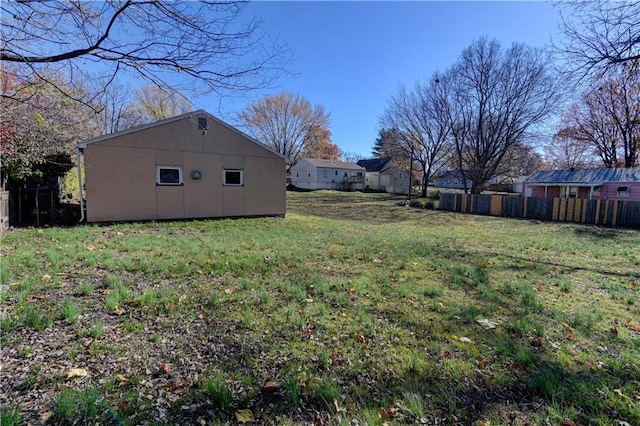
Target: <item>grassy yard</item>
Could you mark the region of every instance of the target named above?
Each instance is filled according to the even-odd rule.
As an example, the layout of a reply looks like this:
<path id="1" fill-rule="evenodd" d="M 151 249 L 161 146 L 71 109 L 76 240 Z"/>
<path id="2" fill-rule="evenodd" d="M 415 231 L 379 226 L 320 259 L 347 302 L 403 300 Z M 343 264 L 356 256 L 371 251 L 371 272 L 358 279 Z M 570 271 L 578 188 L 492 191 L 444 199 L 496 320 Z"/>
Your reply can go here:
<path id="1" fill-rule="evenodd" d="M 287 218 L 120 224 L 8 231 L 2 239 L 0 393 L 2 426 L 22 423 L 47 424 L 324 424 L 380 425 L 409 423 L 483 425 L 640 425 L 640 231 L 455 214 L 397 206 L 386 194 L 321 192 L 289 193 Z"/>

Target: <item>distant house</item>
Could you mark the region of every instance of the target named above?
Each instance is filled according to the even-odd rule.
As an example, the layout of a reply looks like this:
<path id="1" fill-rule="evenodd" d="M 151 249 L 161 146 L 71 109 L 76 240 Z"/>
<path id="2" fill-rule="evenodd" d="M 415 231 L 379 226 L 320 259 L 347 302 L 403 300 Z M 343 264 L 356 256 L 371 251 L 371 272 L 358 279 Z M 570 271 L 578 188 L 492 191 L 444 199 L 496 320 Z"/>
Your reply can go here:
<path id="1" fill-rule="evenodd" d="M 433 185 L 439 188 L 462 189 L 466 188 L 465 187 L 464 182 L 464 177 L 462 173 L 458 170 L 444 171 L 438 178 L 434 180 Z M 467 182 L 467 188 L 470 188 L 472 182 Z"/>
<path id="2" fill-rule="evenodd" d="M 463 173 L 459 170 L 452 170 L 443 172 L 433 183 L 433 187 L 455 189 L 465 189 L 465 178 Z M 505 177 L 494 176 L 489 181 L 485 182 L 484 187 L 486 189 L 491 185 L 499 184 L 505 181 Z M 467 189 L 471 189 L 472 183 L 467 177 L 466 181 Z"/>
<path id="3" fill-rule="evenodd" d="M 365 169 L 357 164 L 344 162 L 336 160 L 330 160 L 310 158 L 301 158 L 290 170 L 291 183 L 298 188 L 315 190 L 322 189 L 355 190 L 363 190 L 365 179 Z"/>
<path id="4" fill-rule="evenodd" d="M 410 176 L 408 171 L 404 171 L 399 168 L 391 158 L 375 158 L 371 159 L 358 160 L 357 164 L 366 169 L 365 184 L 365 188 L 376 190 L 385 191 L 391 193 L 404 194 L 408 193 L 410 181 Z"/>
<path id="5" fill-rule="evenodd" d="M 615 200 L 640 201 L 640 168 L 620 168 L 614 169 L 601 168 L 597 169 L 538 170 L 524 181 L 522 194 L 529 197 L 548 197 Z"/>
<path id="6" fill-rule="evenodd" d="M 524 191 L 524 183 L 528 176 L 519 176 L 515 178 L 513 178 L 512 187 L 512 192 L 518 194 L 523 193 Z"/>
<path id="7" fill-rule="evenodd" d="M 183 115 L 84 141 L 77 145 L 79 152 L 84 155 L 86 198 L 86 220 L 90 222 L 255 216 L 284 216 L 286 209 L 285 160 L 281 155 L 204 111 L 200 110 Z"/>

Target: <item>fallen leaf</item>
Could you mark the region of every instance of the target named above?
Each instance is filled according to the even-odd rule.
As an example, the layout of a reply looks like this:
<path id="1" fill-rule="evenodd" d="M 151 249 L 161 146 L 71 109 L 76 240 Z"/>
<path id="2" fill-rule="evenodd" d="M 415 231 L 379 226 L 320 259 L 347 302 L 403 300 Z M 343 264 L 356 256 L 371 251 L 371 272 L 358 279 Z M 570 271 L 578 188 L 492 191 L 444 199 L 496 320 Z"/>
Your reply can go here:
<path id="1" fill-rule="evenodd" d="M 124 400 L 123 400 L 119 402 L 118 406 L 121 411 L 125 411 L 127 408 L 129 404 L 128 401 Z"/>
<path id="2" fill-rule="evenodd" d="M 51 276 L 48 274 L 44 274 L 43 276 L 42 274 L 41 281 L 43 282 L 47 282 L 51 280 Z"/>
<path id="3" fill-rule="evenodd" d="M 613 335 L 617 337 L 618 335 L 618 329 L 616 327 L 612 327 L 610 330 Z"/>
<path id="4" fill-rule="evenodd" d="M 486 330 L 490 329 L 494 329 L 496 328 L 496 324 L 487 319 L 478 319 L 476 322 L 482 327 Z"/>
<path id="5" fill-rule="evenodd" d="M 532 346 L 537 347 L 544 347 L 544 340 L 540 337 L 534 337 L 536 338 L 531 338 L 530 341 L 529 341 Z"/>
<path id="6" fill-rule="evenodd" d="M 394 405 L 390 405 L 387 407 L 387 411 L 390 416 L 395 417 L 399 416 L 401 414 L 401 410 L 398 406 Z"/>
<path id="7" fill-rule="evenodd" d="M 165 373 L 169 373 L 171 370 L 172 369 L 170 364 L 166 363 L 163 363 L 161 366 L 161 371 Z"/>
<path id="8" fill-rule="evenodd" d="M 70 369 L 67 373 L 67 379 L 70 379 L 78 377 L 86 377 L 88 374 L 87 370 L 86 370 L 82 368 L 72 368 L 74 369 Z"/>
<path id="9" fill-rule="evenodd" d="M 116 307 L 113 312 L 117 315 L 119 316 L 123 315 L 126 311 L 122 308 L 120 307 Z"/>
<path id="10" fill-rule="evenodd" d="M 268 391 L 271 392 L 276 392 L 280 389 L 280 385 L 278 382 L 272 381 L 268 381 L 264 384 L 263 388 Z"/>
<path id="11" fill-rule="evenodd" d="M 386 420 L 389 416 L 387 412 L 384 408 L 380 407 L 379 410 L 379 416 L 382 420 Z"/>
<path id="12" fill-rule="evenodd" d="M 236 420 L 240 423 L 244 423 L 251 422 L 255 421 L 253 413 L 250 409 L 242 409 L 244 410 L 239 410 L 235 412 L 235 414 Z"/>
<path id="13" fill-rule="evenodd" d="M 466 343 L 471 343 L 472 341 L 472 340 L 466 337 L 461 337 L 460 336 L 459 341 Z"/>
<path id="14" fill-rule="evenodd" d="M 483 366 L 488 365 L 490 361 L 484 358 L 481 358 L 476 361 L 478 365 Z"/>
<path id="15" fill-rule="evenodd" d="M 43 424 L 48 422 L 48 420 L 52 417 L 54 413 L 50 411 L 45 411 L 47 412 L 42 413 L 40 419 Z"/>
<path id="16" fill-rule="evenodd" d="M 117 376 L 117 380 L 121 382 L 127 382 L 130 380 L 127 377 L 122 374 L 118 374 Z"/>

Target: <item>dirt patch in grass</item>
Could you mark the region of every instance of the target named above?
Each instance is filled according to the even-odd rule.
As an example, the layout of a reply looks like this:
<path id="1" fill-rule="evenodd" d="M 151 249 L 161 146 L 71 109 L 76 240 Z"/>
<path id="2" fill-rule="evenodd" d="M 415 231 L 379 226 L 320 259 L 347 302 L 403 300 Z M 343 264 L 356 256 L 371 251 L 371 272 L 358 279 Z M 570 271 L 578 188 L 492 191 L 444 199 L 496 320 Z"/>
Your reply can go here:
<path id="1" fill-rule="evenodd" d="M 542 424 L 640 424 L 640 303 L 638 299 L 640 276 L 639 232 L 462 215 L 398 206 L 397 199 L 388 195 L 321 191 L 289 194 L 286 219 L 251 219 L 127 224 L 9 231 L 3 238 L 0 392 L 2 424 L 231 424 L 249 422 L 264 424 Z"/>

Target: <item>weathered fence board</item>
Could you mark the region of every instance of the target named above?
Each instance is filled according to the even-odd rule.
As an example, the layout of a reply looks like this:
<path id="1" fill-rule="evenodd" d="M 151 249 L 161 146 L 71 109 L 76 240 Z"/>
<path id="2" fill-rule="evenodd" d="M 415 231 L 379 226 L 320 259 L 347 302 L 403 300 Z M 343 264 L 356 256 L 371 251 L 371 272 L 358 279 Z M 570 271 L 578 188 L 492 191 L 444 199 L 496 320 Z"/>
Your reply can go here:
<path id="1" fill-rule="evenodd" d="M 440 198 L 440 210 L 514 218 L 525 218 L 546 221 L 572 222 L 598 225 L 640 228 L 640 202 L 614 200 L 593 200 L 566 198 L 544 198 L 522 197 L 483 194 L 475 195 L 455 193 L 441 193 Z"/>

